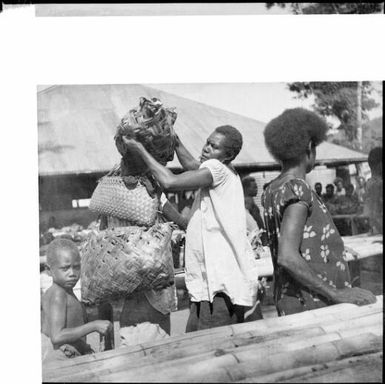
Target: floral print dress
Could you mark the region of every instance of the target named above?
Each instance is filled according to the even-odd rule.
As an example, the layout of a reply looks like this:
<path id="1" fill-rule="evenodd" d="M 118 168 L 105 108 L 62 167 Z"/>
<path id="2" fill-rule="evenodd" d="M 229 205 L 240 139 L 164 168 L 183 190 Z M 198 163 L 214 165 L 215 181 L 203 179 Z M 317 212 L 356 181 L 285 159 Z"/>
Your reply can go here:
<path id="1" fill-rule="evenodd" d="M 285 209 L 291 204 L 298 203 L 305 205 L 308 212 L 306 222 L 303 231 L 303 237 L 300 247 L 300 254 L 319 278 L 337 289 L 351 287 L 350 274 L 345 257 L 344 244 L 327 209 L 322 201 L 305 180 L 287 175 L 281 179 L 277 179 L 267 187 L 261 198 L 264 209 L 264 216 L 274 267 L 274 300 L 279 315 L 285 315 L 325 306 L 330 304 L 326 298 L 312 291 L 297 281 L 283 268 L 277 264 L 280 229 Z"/>

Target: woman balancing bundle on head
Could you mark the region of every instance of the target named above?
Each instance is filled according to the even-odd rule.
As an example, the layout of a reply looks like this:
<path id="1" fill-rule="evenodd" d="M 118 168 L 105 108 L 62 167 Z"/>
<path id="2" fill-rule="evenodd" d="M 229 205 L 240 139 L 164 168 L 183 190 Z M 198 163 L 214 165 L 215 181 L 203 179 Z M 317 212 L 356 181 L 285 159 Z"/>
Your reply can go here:
<path id="1" fill-rule="evenodd" d="M 316 155 L 316 147 L 325 139 L 328 128 L 326 122 L 314 113 L 300 108 L 287 110 L 267 124 L 264 133 L 266 145 L 272 155 L 282 166 L 281 174 L 268 185 L 262 197 L 266 225 L 274 266 L 275 281 L 274 298 L 279 315 L 285 315 L 317 308 L 336 303 L 352 303 L 360 305 L 376 302 L 376 298 L 371 292 L 358 288 L 352 288 L 348 266 L 344 258 L 344 244 L 325 205 L 304 179 L 314 166 Z"/>
<path id="2" fill-rule="evenodd" d="M 173 158 L 176 139 L 173 127 L 177 115 L 172 109 L 164 108 L 160 100 L 141 98 L 138 108 L 130 110 L 121 120 L 114 139 L 118 150 L 122 157 L 121 164 L 100 180 L 91 200 L 90 209 L 101 213 L 101 233 L 88 241 L 84 252 L 82 274 L 82 299 L 89 304 L 104 302 L 121 297 L 125 298 L 120 320 L 120 327 L 135 325 L 146 321 L 159 325 L 170 334 L 170 311 L 175 308 L 175 288 L 169 286 L 174 279 L 171 251 L 171 237 L 172 229 L 168 223 L 158 223 L 158 214 L 161 209 L 166 217 L 183 227 L 186 223 L 161 193 L 161 189 L 153 177 L 145 163 L 124 144 L 123 137 L 137 138 L 163 165 Z M 107 317 L 108 308 L 104 305 L 100 311 L 102 317 Z"/>

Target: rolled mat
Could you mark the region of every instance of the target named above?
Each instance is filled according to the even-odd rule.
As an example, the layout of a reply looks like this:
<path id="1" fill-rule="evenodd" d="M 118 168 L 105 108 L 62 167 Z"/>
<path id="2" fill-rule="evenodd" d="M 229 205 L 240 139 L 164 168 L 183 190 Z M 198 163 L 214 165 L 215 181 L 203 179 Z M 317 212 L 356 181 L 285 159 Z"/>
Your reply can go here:
<path id="1" fill-rule="evenodd" d="M 82 256 L 81 281 L 81 293 L 82 301 L 88 305 L 98 304 L 103 302 L 120 298 L 125 296 L 136 290 L 146 290 L 154 288 L 158 289 L 170 285 L 174 280 L 173 264 L 171 250 L 171 242 L 172 228 L 169 223 L 158 223 L 148 229 L 136 226 L 108 229 L 96 234 L 91 234 L 84 246 Z"/>

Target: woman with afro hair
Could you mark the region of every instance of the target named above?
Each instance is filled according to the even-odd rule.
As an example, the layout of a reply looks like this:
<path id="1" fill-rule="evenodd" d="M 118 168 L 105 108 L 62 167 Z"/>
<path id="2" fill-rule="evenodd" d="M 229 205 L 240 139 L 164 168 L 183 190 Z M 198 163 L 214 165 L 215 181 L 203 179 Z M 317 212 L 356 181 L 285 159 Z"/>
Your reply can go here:
<path id="1" fill-rule="evenodd" d="M 324 203 L 305 180 L 306 174 L 312 170 L 315 164 L 316 148 L 326 137 L 328 127 L 325 121 L 315 113 L 301 108 L 286 110 L 267 124 L 264 131 L 265 143 L 270 153 L 281 165 L 281 174 L 268 185 L 262 197 L 266 227 L 274 265 L 274 300 L 279 316 L 291 314 L 339 303 L 351 303 L 362 305 L 375 302 L 376 298 L 371 292 L 358 288 L 352 288 L 348 266 L 344 254 L 344 244 Z"/>
<path id="2" fill-rule="evenodd" d="M 231 164 L 242 148 L 242 136 L 236 128 L 226 125 L 216 128 L 209 136 L 202 149 L 200 160 L 194 158 L 179 139 L 177 139 L 176 154 L 186 172 L 175 174 L 154 159 L 138 141 L 124 137 L 124 141 L 130 150 L 142 158 L 162 188 L 169 190 L 197 190 L 191 211 L 186 232 L 185 262 L 186 284 L 190 298 L 190 313 L 185 332 L 194 331 L 242 322 L 261 318 L 257 307 L 253 308 L 257 303 L 258 279 L 257 268 L 252 248 L 247 238 L 243 190 L 240 178 Z M 251 313 L 248 318 L 247 311 Z"/>

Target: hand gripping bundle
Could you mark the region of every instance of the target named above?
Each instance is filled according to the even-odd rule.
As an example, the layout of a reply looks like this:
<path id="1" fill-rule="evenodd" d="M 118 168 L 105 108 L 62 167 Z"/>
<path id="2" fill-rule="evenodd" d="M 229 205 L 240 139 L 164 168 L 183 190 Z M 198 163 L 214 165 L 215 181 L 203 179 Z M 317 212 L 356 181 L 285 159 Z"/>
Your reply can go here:
<path id="1" fill-rule="evenodd" d="M 131 293 L 135 290 L 145 290 L 167 286 L 174 281 L 174 275 L 171 251 L 171 242 L 172 228 L 169 223 L 156 224 L 147 230 L 141 226 L 123 227 L 101 231 L 97 234 L 91 234 L 84 246 L 82 255 L 81 288 L 82 301 L 86 304 L 91 305 L 123 297 Z"/>

